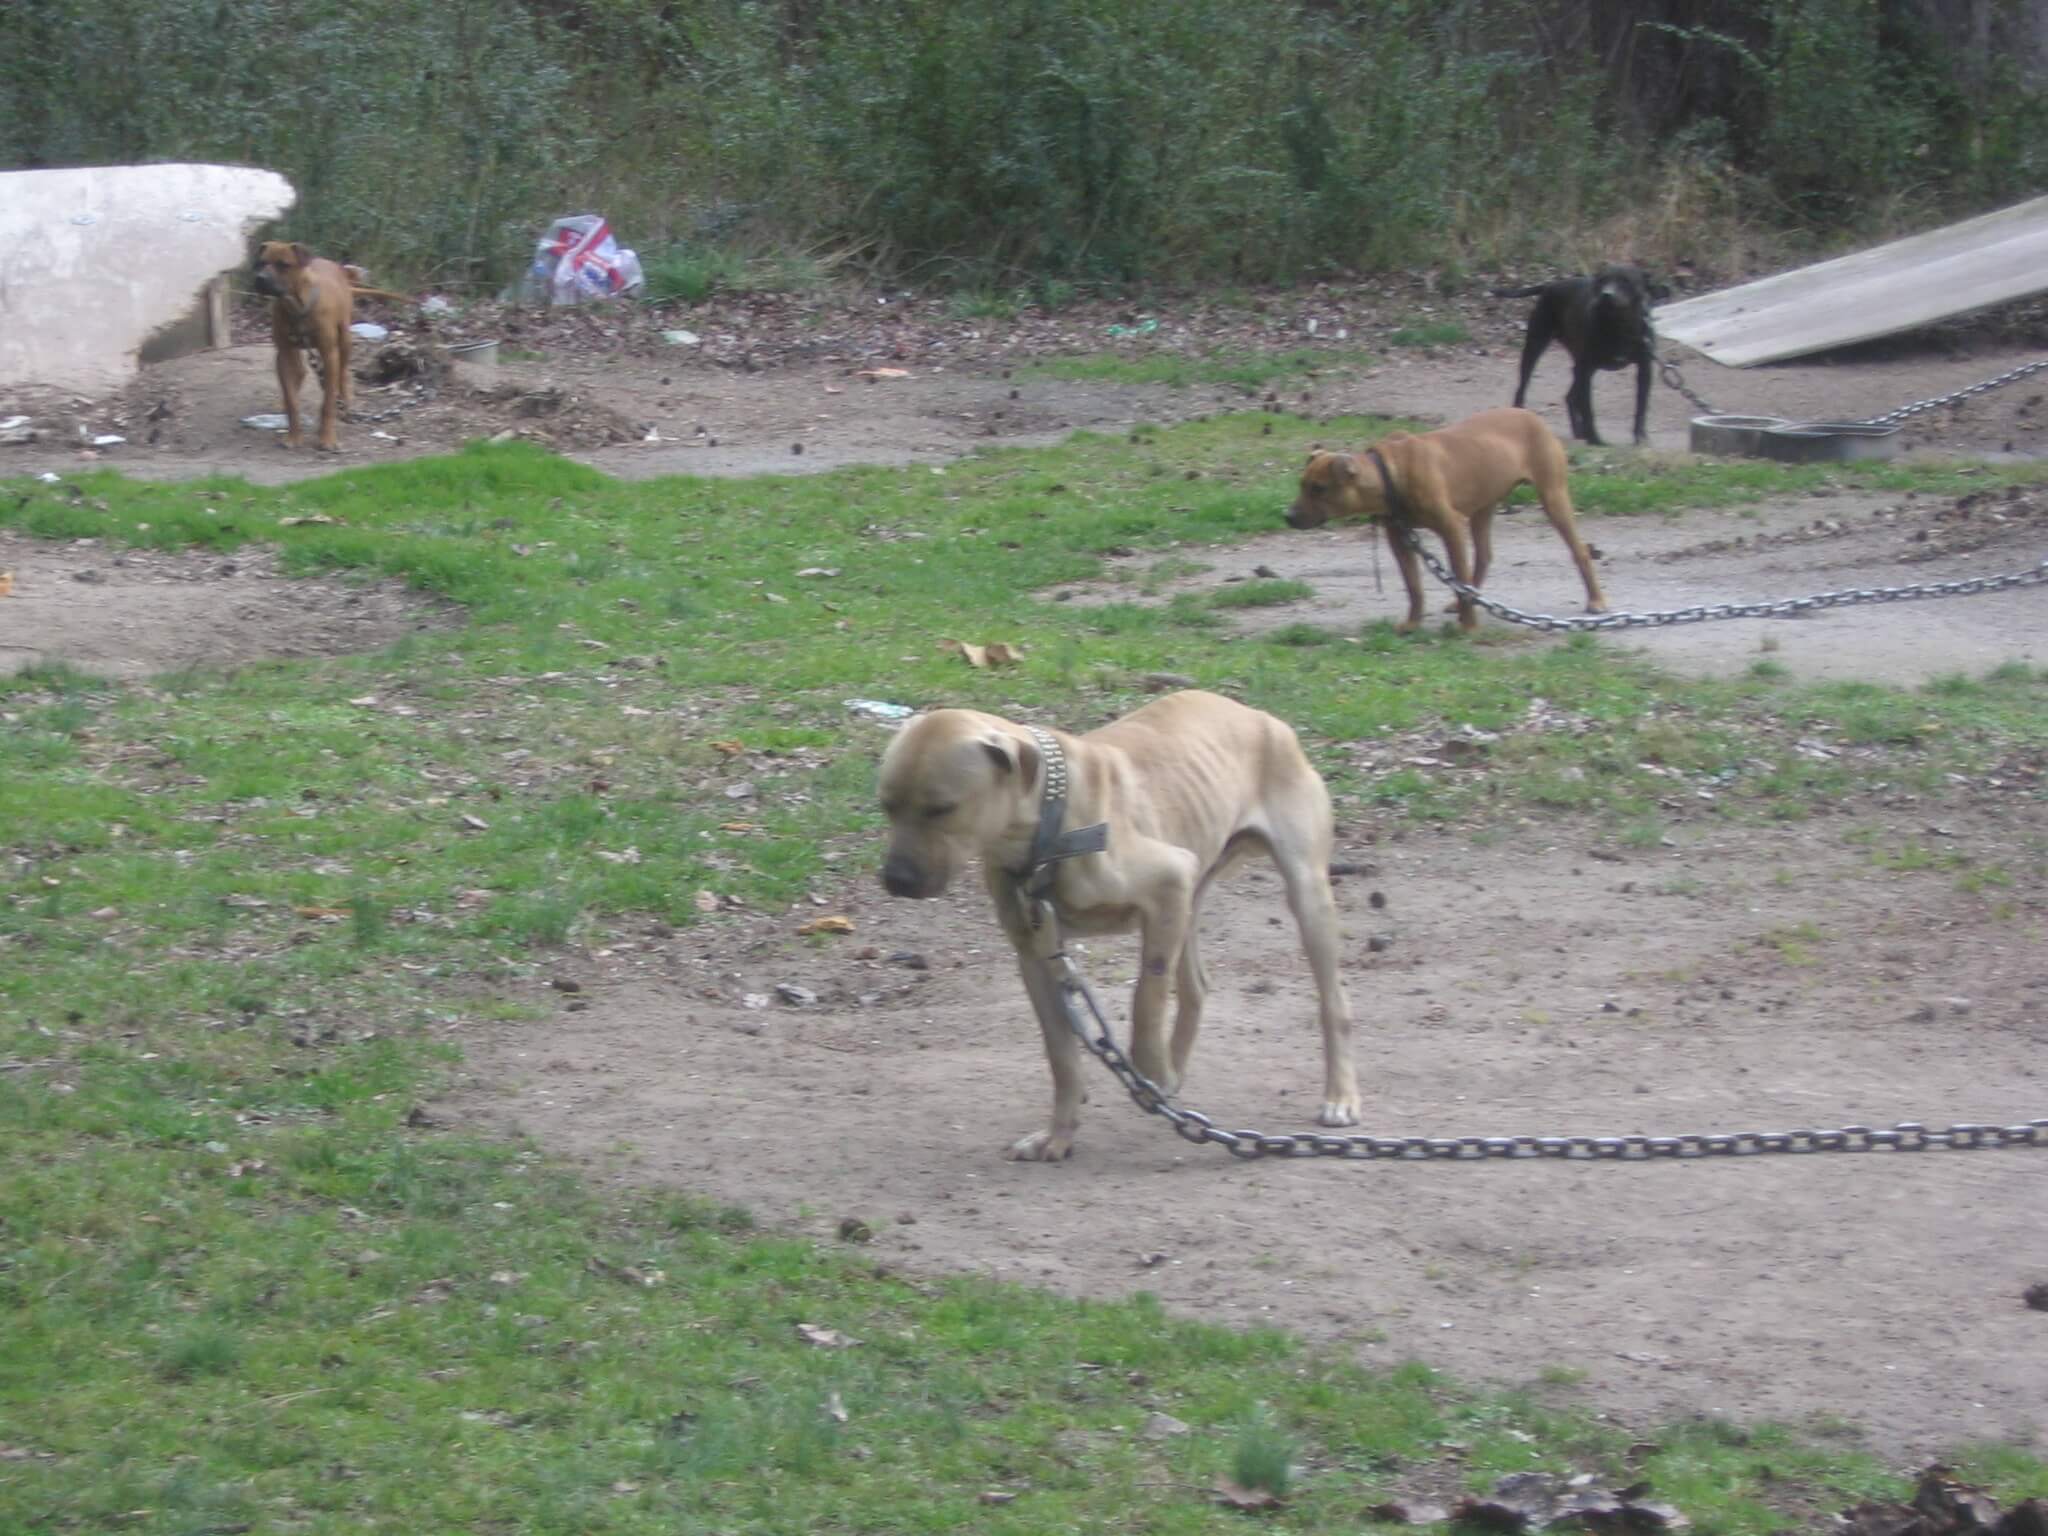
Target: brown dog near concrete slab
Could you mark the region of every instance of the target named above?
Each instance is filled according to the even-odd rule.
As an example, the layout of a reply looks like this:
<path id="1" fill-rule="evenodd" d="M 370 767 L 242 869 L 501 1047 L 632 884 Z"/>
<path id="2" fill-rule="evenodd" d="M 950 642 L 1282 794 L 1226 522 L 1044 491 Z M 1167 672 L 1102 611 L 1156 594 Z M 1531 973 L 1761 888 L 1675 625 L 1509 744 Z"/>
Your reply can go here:
<path id="1" fill-rule="evenodd" d="M 1327 870 L 1334 834 L 1329 795 L 1289 727 L 1274 717 L 1210 693 L 1182 690 L 1081 737 L 1040 730 L 970 709 L 942 709 L 915 717 L 893 739 L 880 762 L 879 797 L 892 831 L 881 882 L 896 897 L 935 898 L 976 855 L 1039 1021 L 1055 1087 L 1050 1124 L 1012 1144 L 1012 1159 L 1052 1161 L 1070 1154 L 1084 1097 L 1080 1044 L 1067 1023 L 1051 955 L 1060 935 L 1140 931 L 1141 961 L 1131 1012 L 1130 1059 L 1138 1071 L 1169 1094 L 1179 1088 L 1199 1028 L 1207 985 L 1196 932 L 1201 901 L 1214 880 L 1250 853 L 1263 851 L 1278 868 L 1317 984 L 1324 1062 L 1321 1125 L 1355 1125 L 1359 1108 L 1348 1001 L 1338 972 L 1340 940 Z M 1178 994 L 1170 1043 L 1164 1025 L 1170 984 Z M 1032 921 L 1039 900 L 1050 903 L 1049 929 Z"/>
<path id="2" fill-rule="evenodd" d="M 1524 287 L 1491 290 L 1495 297 L 1538 297 L 1528 321 L 1514 405 L 1522 407 L 1536 364 L 1553 339 L 1561 341 L 1572 358 L 1573 376 L 1566 398 L 1570 429 L 1582 441 L 1602 446 L 1593 417 L 1592 384 L 1595 371 L 1637 368 L 1634 443 L 1647 444 L 1646 417 L 1654 354 L 1654 333 L 1650 319 L 1653 302 L 1669 296 L 1669 291 L 1637 265 L 1613 262 L 1589 273 Z"/>
<path id="3" fill-rule="evenodd" d="M 313 255 L 304 244 L 270 241 L 259 247 L 252 279 L 257 290 L 272 297 L 272 329 L 277 371 L 287 421 L 286 448 L 297 449 L 302 443 L 299 394 L 307 370 L 303 352 L 312 351 L 320 361 L 322 396 L 318 447 L 337 452 L 337 413 L 352 403 L 353 383 L 349 369 L 354 299 L 357 293 L 403 300 L 404 295 L 358 286 L 353 277 L 359 271 Z"/>
<path id="4" fill-rule="evenodd" d="M 1567 460 L 1562 444 L 1538 416 L 1522 408 L 1491 409 L 1429 434 L 1391 434 L 1358 455 L 1318 451 L 1311 456 L 1285 520 L 1292 527 L 1309 530 L 1332 520 L 1366 520 L 1435 533 L 1443 542 L 1454 575 L 1475 588 L 1482 585 L 1491 560 L 1491 518 L 1508 494 L 1522 482 L 1534 485 L 1549 520 L 1567 546 L 1585 585 L 1588 613 L 1604 612 L 1607 606 L 1587 550 L 1577 531 L 1567 483 Z M 1404 537 L 1389 537 L 1409 598 L 1408 618 L 1397 628 L 1407 633 L 1423 622 L 1424 604 L 1420 562 Z M 1463 628 L 1472 629 L 1477 621 L 1473 602 L 1460 596 L 1453 604 Z"/>

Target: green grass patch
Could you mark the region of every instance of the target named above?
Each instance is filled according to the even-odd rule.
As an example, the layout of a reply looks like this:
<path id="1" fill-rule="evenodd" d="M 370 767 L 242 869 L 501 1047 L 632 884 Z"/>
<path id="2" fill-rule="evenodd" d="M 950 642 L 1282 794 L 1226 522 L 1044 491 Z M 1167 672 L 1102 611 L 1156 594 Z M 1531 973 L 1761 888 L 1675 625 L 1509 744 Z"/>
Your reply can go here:
<path id="1" fill-rule="evenodd" d="M 1047 359 L 1018 369 L 1019 374 L 1076 381 L 1166 385 L 1175 389 L 1206 385 L 1227 385 L 1250 391 L 1281 380 L 1296 379 L 1335 369 L 1354 369 L 1368 365 L 1370 358 L 1360 350 L 1305 348 L 1266 353 L 1222 351 L 1196 356 L 1159 352 L 1136 356 L 1108 354 Z"/>
<path id="2" fill-rule="evenodd" d="M 1207 601 L 1211 607 L 1230 609 L 1285 605 L 1305 600 L 1315 595 L 1315 589 L 1306 582 L 1288 579 L 1261 579 L 1222 586 L 1210 592 Z"/>
<path id="3" fill-rule="evenodd" d="M 1469 1395 L 1417 1368 L 1373 1375 L 1274 1336 L 1176 1324 L 1145 1300 L 1095 1307 L 972 1282 L 919 1286 L 680 1200 L 599 1196 L 524 1152 L 411 1124 L 467 1024 L 508 1014 L 566 944 L 697 919 L 697 893 L 784 905 L 866 863 L 879 845 L 872 772 L 883 738 L 846 700 L 971 704 L 1075 726 L 1142 703 L 1146 673 L 1177 671 L 1294 721 L 1349 815 L 1480 818 L 1561 808 L 1646 848 L 1683 817 L 1794 817 L 1876 785 L 1937 803 L 1951 783 L 2043 746 L 2048 673 L 2020 666 L 1911 691 L 1763 676 L 1680 684 L 1581 636 L 1556 647 L 1318 626 L 1306 584 L 1245 583 L 1230 602 L 1302 602 L 1305 620 L 1248 642 L 1201 596 L 1097 608 L 1052 597 L 1137 552 L 1166 583 L 1212 546 L 1271 530 L 1313 425 L 1252 415 L 915 470 L 624 485 L 516 443 L 267 489 L 227 480 L 141 485 L 104 472 L 7 487 L 0 522 L 46 536 L 213 550 L 273 543 L 291 569 L 400 580 L 461 605 L 467 623 L 372 654 L 193 672 L 140 688 L 39 666 L 0 688 L 0 1304 L 0 1408 L 26 1456 L 0 1474 L 0 1530 L 501 1530 L 514 1533 L 1071 1527 L 1239 1530 L 1200 1490 L 1242 1472 L 1285 1479 L 1279 1529 L 1340 1529 L 1414 1469 L 1477 1481 L 1535 1465 L 1624 1471 L 1621 1433 L 1514 1397 Z M 1840 1500 L 1897 1486 L 1867 1460 L 1766 1429 L 1737 1444 L 1683 1429 L 1641 1469 L 1705 1531 L 1776 1530 L 1786 1483 Z M 1804 472 L 1690 464 L 1655 474 L 1668 504 L 1724 504 L 1776 493 Z M 1484 764 L 1448 772 L 1411 762 L 1402 738 L 1472 727 Z M 938 647 L 943 639 L 1024 641 L 1023 665 L 980 673 Z M 2036 1458 L 1983 1458 L 2002 1495 L 2044 1491 Z M 1133 1435 L 1155 1409 L 1195 1428 L 1164 1446 Z M 847 1351 L 806 1344 L 799 1322 L 861 1338 Z M 1787 929 L 1770 940 L 1794 963 L 1823 937 Z M 1798 748 L 1816 736 L 1855 748 L 1829 757 Z"/>
<path id="4" fill-rule="evenodd" d="M 1455 320 L 1417 320 L 1398 327 L 1387 336 L 1389 345 L 1408 348 L 1422 348 L 1462 344 L 1470 340 L 1470 332 L 1463 323 Z"/>

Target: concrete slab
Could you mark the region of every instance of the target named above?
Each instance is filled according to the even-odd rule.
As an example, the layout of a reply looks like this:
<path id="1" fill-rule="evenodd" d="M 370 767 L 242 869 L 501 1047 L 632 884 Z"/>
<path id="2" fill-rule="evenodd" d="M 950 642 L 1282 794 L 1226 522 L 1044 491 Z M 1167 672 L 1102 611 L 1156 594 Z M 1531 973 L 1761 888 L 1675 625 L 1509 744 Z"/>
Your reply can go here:
<path id="1" fill-rule="evenodd" d="M 0 387 L 38 385 L 98 396 L 119 388 L 131 377 L 146 346 L 160 355 L 159 334 L 214 306 L 213 280 L 247 259 L 252 232 L 293 206 L 297 195 L 285 177 L 267 170 L 210 164 L 163 164 L 0 173 Z"/>
<path id="2" fill-rule="evenodd" d="M 2041 197 L 1983 216 L 1840 258 L 1657 309 L 1654 322 L 1659 335 L 1687 345 L 1728 366 L 1747 367 L 1896 333 L 1987 306 L 2048 291 L 2048 197 Z"/>

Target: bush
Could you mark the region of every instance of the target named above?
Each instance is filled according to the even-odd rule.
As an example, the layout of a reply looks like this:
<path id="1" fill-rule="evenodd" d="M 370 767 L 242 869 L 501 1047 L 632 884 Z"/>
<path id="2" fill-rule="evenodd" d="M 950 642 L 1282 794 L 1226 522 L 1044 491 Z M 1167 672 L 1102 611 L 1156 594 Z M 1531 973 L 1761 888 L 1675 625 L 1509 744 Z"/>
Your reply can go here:
<path id="1" fill-rule="evenodd" d="M 0 164 L 27 166 L 202 158 L 274 166 L 299 188 L 289 233 L 392 280 L 484 288 L 519 274 L 536 233 L 558 214 L 601 210 L 648 264 L 657 296 L 690 300 L 759 275 L 732 252 L 823 252 L 889 273 L 1006 295 L 1165 279 L 1284 280 L 1323 271 L 1570 254 L 1571 236 L 1612 215 L 1651 206 L 1664 221 L 1614 225 L 1616 240 L 1674 227 L 1678 205 L 1708 194 L 1721 217 L 1770 206 L 1826 236 L 2023 195 L 2048 176 L 2048 95 L 2024 83 L 2004 10 L 1987 36 L 1950 45 L 1907 0 L 1669 0 L 1590 10 L 1564 0 L 1453 7 L 1407 0 L 873 0 L 826 6 L 815 0 L 298 0 L 22 0 L 0 8 Z"/>

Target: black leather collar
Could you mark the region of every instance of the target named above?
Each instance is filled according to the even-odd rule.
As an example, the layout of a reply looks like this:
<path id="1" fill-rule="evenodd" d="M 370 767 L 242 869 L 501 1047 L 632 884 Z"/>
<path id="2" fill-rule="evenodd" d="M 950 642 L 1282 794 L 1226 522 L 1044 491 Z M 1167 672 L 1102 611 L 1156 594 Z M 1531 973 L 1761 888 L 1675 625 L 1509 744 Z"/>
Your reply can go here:
<path id="1" fill-rule="evenodd" d="M 1399 524 L 1407 525 L 1412 523 L 1411 509 L 1407 500 L 1398 487 L 1386 461 L 1377 448 L 1368 448 L 1365 453 L 1377 470 L 1382 486 L 1389 517 Z"/>
<path id="2" fill-rule="evenodd" d="M 1066 859 L 1107 849 L 1107 823 L 1061 832 L 1070 780 L 1066 755 L 1052 733 L 1031 725 L 1029 730 L 1040 748 L 1042 787 L 1039 818 L 1023 870 L 1010 872 L 1026 896 L 1034 900 L 1047 899 L 1057 874 L 1056 865 Z"/>

